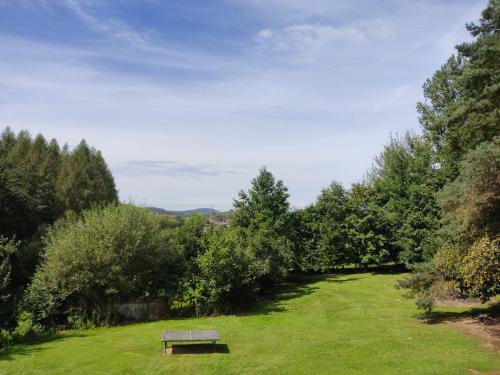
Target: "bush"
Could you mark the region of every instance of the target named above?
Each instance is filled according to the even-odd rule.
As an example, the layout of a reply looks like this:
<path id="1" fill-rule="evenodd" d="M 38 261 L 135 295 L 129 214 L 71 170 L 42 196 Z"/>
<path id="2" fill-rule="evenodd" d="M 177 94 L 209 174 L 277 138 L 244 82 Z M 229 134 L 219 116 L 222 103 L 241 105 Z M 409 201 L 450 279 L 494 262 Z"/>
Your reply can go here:
<path id="1" fill-rule="evenodd" d="M 424 315 L 428 317 L 432 311 L 433 306 L 436 299 L 436 292 L 433 287 L 436 283 L 439 277 L 433 262 L 415 264 L 413 267 L 412 273 L 401 280 L 399 280 L 396 286 L 398 288 L 407 289 L 407 292 L 403 295 L 407 298 L 416 298 L 416 304 L 419 309 L 424 311 Z"/>
<path id="2" fill-rule="evenodd" d="M 0 330 L 0 348 L 5 347 L 9 347 L 11 344 L 13 340 L 13 337 L 11 332 L 5 329 L 1 329 L 3 330 Z"/>
<path id="3" fill-rule="evenodd" d="M 36 273 L 24 299 L 24 307 L 34 315 L 36 321 L 49 325 L 66 324 L 67 318 L 75 309 L 87 319 L 96 324 L 117 322 L 116 305 L 121 302 L 142 298 L 168 298 L 175 293 L 184 269 L 183 257 L 170 243 L 170 231 L 162 227 L 161 217 L 145 209 L 128 204 L 84 211 L 81 217 L 66 219 L 56 224 L 48 234 L 43 262 Z M 70 319 L 70 324 L 77 322 Z"/>
<path id="4" fill-rule="evenodd" d="M 492 240 L 485 236 L 474 243 L 470 249 L 469 253 L 463 259 L 460 265 L 460 274 L 462 278 L 464 290 L 470 297 L 479 298 L 484 302 L 493 296 L 500 292 L 500 238 Z"/>
<path id="5" fill-rule="evenodd" d="M 21 311 L 18 317 L 17 322 L 17 326 L 13 332 L 13 339 L 20 340 L 28 338 L 35 337 L 40 335 L 45 331 L 41 325 L 34 322 L 34 319 L 32 314 L 26 311 Z"/>

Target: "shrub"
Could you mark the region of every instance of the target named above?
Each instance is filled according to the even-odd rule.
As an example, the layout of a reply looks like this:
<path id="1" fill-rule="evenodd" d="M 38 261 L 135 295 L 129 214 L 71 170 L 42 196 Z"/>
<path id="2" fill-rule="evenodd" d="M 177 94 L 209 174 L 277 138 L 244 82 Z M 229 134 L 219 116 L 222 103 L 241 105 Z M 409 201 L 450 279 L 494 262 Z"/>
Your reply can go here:
<path id="1" fill-rule="evenodd" d="M 181 255 L 170 243 L 170 231 L 162 227 L 160 216 L 142 208 L 128 204 L 116 205 L 85 211 L 81 217 L 65 219 L 57 224 L 48 234 L 43 262 L 35 275 L 24 300 L 25 309 L 33 313 L 35 320 L 49 325 L 66 323 L 68 316 L 76 309 L 90 321 L 98 324 L 116 322 L 116 307 L 118 303 L 140 298 L 170 297 L 176 289 L 184 268 L 184 263 Z"/>
<path id="2" fill-rule="evenodd" d="M 17 319 L 17 326 L 13 332 L 13 338 L 17 340 L 21 340 L 27 338 L 38 336 L 44 332 L 43 327 L 39 324 L 35 323 L 33 316 L 30 312 L 25 311 L 21 311 Z"/>
<path id="3" fill-rule="evenodd" d="M 11 332 L 5 329 L 1 329 L 3 330 L 0 330 L 0 348 L 5 347 L 9 347 L 11 344 L 13 340 L 13 337 Z"/>
<path id="4" fill-rule="evenodd" d="M 484 302 L 493 296 L 500 292 L 500 238 L 492 240 L 485 236 L 475 242 L 470 249 L 469 253 L 463 259 L 460 265 L 460 274 L 462 278 L 465 291 L 469 297 L 479 298 Z"/>
<path id="5" fill-rule="evenodd" d="M 396 287 L 399 288 L 407 289 L 407 292 L 403 295 L 407 298 L 416 298 L 416 304 L 419 309 L 424 311 L 424 315 L 427 317 L 431 314 L 434 303 L 436 299 L 436 291 L 433 287 L 439 277 L 433 262 L 427 262 L 425 263 L 420 263 L 413 266 L 413 272 L 403 279 L 398 281 Z"/>

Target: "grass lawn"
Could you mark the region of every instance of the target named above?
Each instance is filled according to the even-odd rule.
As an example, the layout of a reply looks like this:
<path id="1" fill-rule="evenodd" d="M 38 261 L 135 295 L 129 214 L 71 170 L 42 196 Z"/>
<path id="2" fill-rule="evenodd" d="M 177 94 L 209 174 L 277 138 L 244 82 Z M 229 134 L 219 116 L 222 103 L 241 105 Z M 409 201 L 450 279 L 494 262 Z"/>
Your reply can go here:
<path id="1" fill-rule="evenodd" d="M 498 352 L 482 348 L 475 338 L 446 323 L 428 324 L 414 318 L 417 311 L 413 302 L 402 298 L 399 291 L 394 289 L 395 282 L 402 275 L 359 273 L 325 277 L 309 277 L 303 282 L 286 286 L 274 297 L 251 313 L 243 315 L 168 320 L 108 328 L 71 332 L 59 337 L 13 347 L 8 351 L 0 351 L 0 374 L 252 374 L 470 374 L 471 369 L 482 372 L 500 369 L 500 356 Z M 163 356 L 160 332 L 166 329 L 205 329 L 218 328 L 222 340 L 215 354 L 182 354 Z M 441 318 L 468 308 L 441 310 Z"/>

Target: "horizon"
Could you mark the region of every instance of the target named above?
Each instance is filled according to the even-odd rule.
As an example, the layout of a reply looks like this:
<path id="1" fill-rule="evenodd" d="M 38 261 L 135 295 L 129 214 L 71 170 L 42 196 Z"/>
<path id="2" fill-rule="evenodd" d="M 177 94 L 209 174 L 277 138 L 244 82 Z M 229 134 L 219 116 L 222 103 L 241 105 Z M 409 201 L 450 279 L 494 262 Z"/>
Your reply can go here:
<path id="1" fill-rule="evenodd" d="M 0 124 L 17 132 L 24 129 L 74 146 L 83 138 L 102 153 L 114 176 L 121 200 L 175 211 L 212 207 L 220 211 L 230 210 L 239 190 L 247 190 L 261 167 L 265 166 L 289 188 L 291 206 L 300 208 L 314 202 L 321 189 L 336 180 L 347 186 L 361 180 L 392 135 L 402 135 L 407 131 L 420 132 L 416 109 L 417 102 L 423 99 L 422 85 L 454 52 L 453 46 L 471 39 L 464 23 L 476 21 L 487 1 L 464 1 L 420 2 L 387 0 L 375 5 L 368 0 L 350 1 L 345 0 L 308 2 L 277 0 L 171 2 L 167 4 L 155 0 L 122 2 L 64 0 L 57 2 L 24 0 L 14 4 L 0 0 L 0 38 L 4 55 L 0 62 Z"/>

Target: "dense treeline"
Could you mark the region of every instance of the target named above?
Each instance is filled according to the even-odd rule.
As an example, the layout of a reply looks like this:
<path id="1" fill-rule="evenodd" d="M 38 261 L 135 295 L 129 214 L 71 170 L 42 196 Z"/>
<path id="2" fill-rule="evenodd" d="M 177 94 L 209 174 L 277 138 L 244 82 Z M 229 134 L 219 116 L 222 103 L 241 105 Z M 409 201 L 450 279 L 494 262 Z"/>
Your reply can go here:
<path id="1" fill-rule="evenodd" d="M 476 40 L 457 46 L 457 55 L 452 57 L 424 85 L 425 102 L 417 104 L 424 135 L 422 142 L 430 143 L 435 164 L 438 168 L 437 179 L 444 187 L 436 191 L 435 198 L 440 210 L 436 217 L 440 217 L 431 248 L 434 257 L 428 256 L 422 259 L 427 262 L 417 266 L 412 276 L 401 282 L 401 286 L 409 289 L 409 296 L 417 296 L 417 304 L 427 312 L 431 310 L 434 301 L 444 293 L 454 293 L 465 296 L 479 298 L 484 301 L 500 291 L 500 68 L 500 1 L 490 0 L 478 24 L 468 24 L 467 28 Z"/>
<path id="2" fill-rule="evenodd" d="M 33 138 L 27 131 L 21 131 L 16 135 L 7 127 L 0 136 L 0 297 L 2 305 L 0 312 L 0 328 L 9 327 L 15 324 L 16 309 L 27 285 L 30 281 L 39 262 L 43 247 L 42 239 L 49 226 L 62 216 L 76 214 L 94 205 L 104 205 L 118 200 L 113 178 L 101 154 L 83 141 L 72 150 L 66 145 L 61 148 L 55 140 L 48 142 L 41 134 Z"/>
<path id="3" fill-rule="evenodd" d="M 229 227 L 215 225 L 202 216 L 195 215 L 180 222 L 133 205 L 118 203 L 113 178 L 99 152 L 82 143 L 72 150 L 21 131 L 16 137 L 9 129 L 4 132 L 0 141 L 0 292 L 2 327 L 12 329 L 19 336 L 55 326 L 79 327 L 120 321 L 116 306 L 121 303 L 140 300 L 161 299 L 169 303 L 172 314 L 212 314 L 238 310 L 249 306 L 267 289 L 285 279 L 290 272 L 328 272 L 341 267 L 365 267 L 392 262 L 406 266 L 414 272 L 399 284 L 416 298 L 418 306 L 429 312 L 435 299 L 450 293 L 486 300 L 500 291 L 500 8 L 498 0 L 490 0 L 478 25 L 466 25 L 476 40 L 457 47 L 457 53 L 424 84 L 425 102 L 417 104 L 423 131 L 422 136 L 411 134 L 390 139 L 365 180 L 346 188 L 335 181 L 321 191 L 315 203 L 303 209 L 291 211 L 287 187 L 264 167 L 253 181 L 248 191 L 241 191 L 235 201 Z"/>

